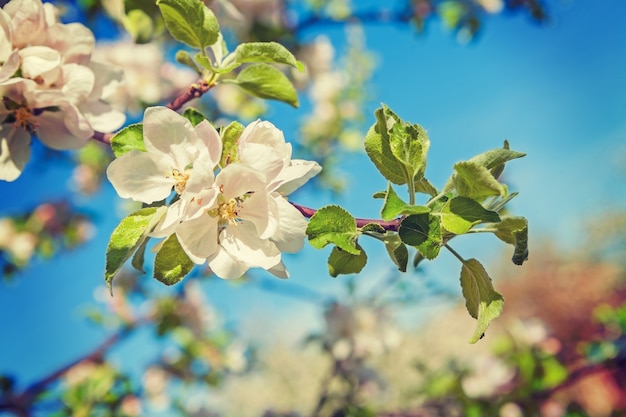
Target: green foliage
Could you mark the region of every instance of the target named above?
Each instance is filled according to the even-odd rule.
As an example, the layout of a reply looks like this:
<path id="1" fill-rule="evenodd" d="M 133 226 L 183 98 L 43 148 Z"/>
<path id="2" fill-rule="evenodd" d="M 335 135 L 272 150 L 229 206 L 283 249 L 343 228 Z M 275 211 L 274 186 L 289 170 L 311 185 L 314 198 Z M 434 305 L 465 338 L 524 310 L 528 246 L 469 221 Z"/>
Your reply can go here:
<path id="1" fill-rule="evenodd" d="M 383 220 L 390 220 L 395 218 L 401 214 L 421 214 L 430 212 L 430 208 L 425 206 L 416 206 L 405 203 L 396 193 L 390 183 L 388 183 L 388 189 L 381 195 L 384 195 L 384 203 L 381 212 L 381 216 Z"/>
<path id="2" fill-rule="evenodd" d="M 166 239 L 160 247 L 155 257 L 154 272 L 154 277 L 161 282 L 167 285 L 173 285 L 181 281 L 193 268 L 194 264 L 189 258 L 181 247 L 176 234 L 172 234 Z"/>
<path id="3" fill-rule="evenodd" d="M 311 218 L 307 226 L 306 232 L 310 244 L 317 249 L 322 248 L 329 244 L 334 244 L 346 252 L 353 255 L 358 255 L 362 251 L 356 246 L 357 232 L 355 219 L 344 209 L 335 205 L 331 205 L 319 209 Z"/>
<path id="4" fill-rule="evenodd" d="M 359 273 L 363 269 L 367 262 L 367 255 L 357 243 L 356 247 L 360 252 L 357 254 L 350 253 L 336 246 L 332 250 L 328 260 L 328 266 L 329 272 L 332 277 L 336 277 L 340 274 L 348 274 Z"/>
<path id="5" fill-rule="evenodd" d="M 282 72 L 270 65 L 263 63 L 257 63 L 246 67 L 238 74 L 234 82 L 250 94 L 256 97 L 281 101 L 289 104 L 294 107 L 299 107 L 299 101 L 295 88 L 291 82 Z"/>
<path id="6" fill-rule="evenodd" d="M 304 71 L 304 67 L 302 63 L 296 60 L 295 56 L 286 48 L 277 42 L 255 42 L 251 43 L 242 43 L 234 51 L 236 62 L 243 63 L 257 63 L 262 62 L 269 63 L 286 64 L 298 69 L 300 71 Z"/>
<path id="7" fill-rule="evenodd" d="M 431 260 L 438 256 L 443 240 L 442 232 L 439 217 L 428 213 L 423 214 L 418 214 L 407 216 L 401 223 L 398 232 L 401 240 L 408 245 L 416 247 L 425 258 Z"/>
<path id="8" fill-rule="evenodd" d="M 188 45 L 193 48 L 203 50 L 210 45 L 214 44 L 218 40 L 219 32 L 219 25 L 212 11 L 199 0 L 158 0 L 157 4 L 163 16 L 167 28 L 170 33 L 175 39 Z"/>
<path id="9" fill-rule="evenodd" d="M 124 218 L 114 230 L 110 238 L 107 248 L 106 254 L 105 281 L 111 291 L 113 280 L 123 265 L 135 252 L 143 243 L 147 239 L 147 235 L 157 223 L 165 212 L 165 207 L 147 207 L 137 211 Z"/>
<path id="10" fill-rule="evenodd" d="M 238 160 L 238 140 L 245 128 L 242 124 L 236 121 L 233 121 L 227 126 L 221 129 L 220 133 L 221 135 L 223 148 L 222 149 L 222 155 L 220 163 L 222 167 L 227 166 L 229 162 L 234 162 Z"/>
<path id="11" fill-rule="evenodd" d="M 441 218 L 442 226 L 448 231 L 458 235 L 467 233 L 472 227 L 480 223 L 487 222 L 500 222 L 500 216 L 496 212 L 485 209 L 481 204 L 469 198 L 458 196 L 447 201 L 444 205 L 441 211 Z"/>
<path id="12" fill-rule="evenodd" d="M 207 117 L 198 110 L 194 108 L 190 107 L 189 107 L 184 110 L 184 111 L 182 115 L 189 120 L 194 127 L 203 121 L 208 119 Z"/>
<path id="13" fill-rule="evenodd" d="M 475 259 L 463 260 L 460 280 L 463 294 L 466 301 L 466 307 L 470 315 L 478 321 L 476 328 L 473 335 L 470 340 L 470 343 L 475 343 L 482 338 L 490 323 L 501 314 L 504 302 L 502 295 L 493 288 L 492 281 L 481 263 Z"/>
<path id="14" fill-rule="evenodd" d="M 115 156 L 119 158 L 122 155 L 132 150 L 138 150 L 142 152 L 146 151 L 145 145 L 143 139 L 143 124 L 138 123 L 136 124 L 132 124 L 122 129 L 111 138 L 111 147 Z"/>

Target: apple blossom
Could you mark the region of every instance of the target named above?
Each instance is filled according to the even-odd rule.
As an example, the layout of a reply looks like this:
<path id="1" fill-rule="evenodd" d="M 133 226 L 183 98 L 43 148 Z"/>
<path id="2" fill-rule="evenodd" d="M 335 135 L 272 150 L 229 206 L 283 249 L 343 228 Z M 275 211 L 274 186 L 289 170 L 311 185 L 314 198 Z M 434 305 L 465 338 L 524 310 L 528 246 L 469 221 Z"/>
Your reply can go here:
<path id="1" fill-rule="evenodd" d="M 146 152 L 132 150 L 113 161 L 107 169 L 107 176 L 120 196 L 142 202 L 149 203 L 165 199 L 171 194 L 172 188 L 185 200 L 187 195 L 193 196 L 203 188 L 212 184 L 214 176 L 213 171 L 221 156 L 221 142 L 217 132 L 206 120 L 193 127 L 189 121 L 174 111 L 165 107 L 150 107 L 145 111 L 143 129 Z"/>
<path id="2" fill-rule="evenodd" d="M 95 131 L 108 132 L 115 130 L 123 124 L 125 117 L 123 113 L 113 109 L 103 98 L 110 85 L 121 82 L 121 72 L 113 67 L 90 61 L 95 41 L 92 32 L 80 23 L 61 24 L 58 20 L 58 13 L 55 7 L 37 0 L 11 0 L 0 12 L 0 92 L 3 98 L 0 108 L 0 179 L 12 181 L 18 177 L 29 159 L 31 137 L 36 136 L 46 145 L 54 149 L 74 149 L 82 146 L 94 135 Z"/>

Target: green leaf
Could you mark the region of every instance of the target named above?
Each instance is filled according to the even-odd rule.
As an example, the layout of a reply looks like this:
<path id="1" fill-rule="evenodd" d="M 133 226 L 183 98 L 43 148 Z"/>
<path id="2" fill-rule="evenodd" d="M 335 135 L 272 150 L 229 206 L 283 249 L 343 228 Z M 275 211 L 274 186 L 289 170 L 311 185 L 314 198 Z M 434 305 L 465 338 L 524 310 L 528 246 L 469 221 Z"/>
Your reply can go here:
<path id="1" fill-rule="evenodd" d="M 203 121 L 208 119 L 207 117 L 198 110 L 194 108 L 190 107 L 185 109 L 182 115 L 188 120 L 189 120 L 194 127 Z"/>
<path id="2" fill-rule="evenodd" d="M 107 248 L 106 254 L 105 281 L 109 290 L 112 290 L 112 283 L 114 278 L 124 264 L 142 244 L 151 230 L 157 223 L 165 212 L 167 207 L 148 207 L 137 211 L 124 218 L 114 230 L 110 238 Z"/>
<path id="3" fill-rule="evenodd" d="M 191 261 L 182 248 L 177 238 L 176 234 L 172 234 L 164 241 L 156 255 L 154 267 L 154 277 L 158 280 L 166 285 L 173 285 L 181 281 L 193 268 L 195 264 Z"/>
<path id="4" fill-rule="evenodd" d="M 131 266 L 136 270 L 140 272 L 145 274 L 146 272 L 144 268 L 145 252 L 148 243 L 150 239 L 149 237 L 146 237 L 138 248 L 134 254 L 131 262 Z"/>
<path id="5" fill-rule="evenodd" d="M 463 295 L 466 301 L 466 307 L 470 315 L 478 321 L 475 331 L 469 343 L 476 343 L 484 334 L 492 320 L 500 316 L 503 308 L 504 300 L 502 295 L 494 289 L 491 279 L 480 262 L 475 259 L 470 259 L 463 262 L 461 274 L 461 284 Z"/>
<path id="6" fill-rule="evenodd" d="M 409 175 L 415 181 L 420 180 L 423 176 L 426 166 L 426 158 L 430 143 L 426 132 L 420 125 L 404 123 L 403 121 L 397 121 L 389 131 L 389 138 L 391 151 L 398 160 L 404 164 Z"/>
<path id="7" fill-rule="evenodd" d="M 425 206 L 416 206 L 407 204 L 396 194 L 391 185 L 391 183 L 388 183 L 388 187 L 385 193 L 385 199 L 381 213 L 382 220 L 390 220 L 395 218 L 401 214 L 421 214 L 430 212 L 430 208 Z"/>
<path id="8" fill-rule="evenodd" d="M 208 57 L 201 52 L 200 52 L 195 55 L 196 61 L 203 67 L 215 73 L 220 74 L 226 74 L 232 71 L 241 65 L 240 63 L 236 62 L 224 67 L 219 67 L 214 65 Z"/>
<path id="9" fill-rule="evenodd" d="M 498 170 L 501 174 L 501 168 L 507 162 L 511 160 L 523 157 L 527 154 L 524 153 L 510 150 L 509 147 L 508 141 L 505 141 L 503 148 L 494 149 L 472 157 L 469 161 L 477 164 L 491 170 L 497 170 L 493 173 L 498 175 L 493 175 L 497 178 L 499 176 Z"/>
<path id="10" fill-rule="evenodd" d="M 447 201 L 444 206 L 441 212 L 442 222 L 442 226 L 447 230 L 458 235 L 466 233 L 475 225 L 484 222 L 500 222 L 500 216 L 496 212 L 485 209 L 481 204 L 469 198 L 459 196 Z"/>
<path id="11" fill-rule="evenodd" d="M 242 124 L 236 121 L 233 121 L 227 126 L 221 129 L 220 132 L 222 140 L 222 155 L 220 163 L 220 167 L 224 167 L 230 163 L 238 161 L 238 140 L 245 128 Z"/>
<path id="12" fill-rule="evenodd" d="M 237 62 L 242 63 L 256 63 L 260 62 L 286 64 L 303 71 L 304 67 L 302 63 L 296 60 L 295 56 L 286 48 L 282 45 L 276 42 L 251 42 L 238 45 L 234 52 Z"/>
<path id="13" fill-rule="evenodd" d="M 186 66 L 191 69 L 195 72 L 200 75 L 202 72 L 188 52 L 183 50 L 180 50 L 176 52 L 175 58 L 177 62 L 181 64 Z"/>
<path id="14" fill-rule="evenodd" d="M 208 46 L 213 44 L 218 40 L 219 32 L 219 25 L 212 11 L 199 0 L 157 0 L 157 4 L 163 16 L 167 28 L 171 35 L 177 40 L 197 49 L 203 50 Z"/>
<path id="15" fill-rule="evenodd" d="M 145 11 L 138 9 L 134 9 L 127 12 L 123 19 L 123 25 L 126 30 L 132 37 L 135 43 L 141 44 L 149 42 L 151 40 L 154 33 L 154 24 L 150 16 Z"/>
<path id="16" fill-rule="evenodd" d="M 357 235 L 356 222 L 353 216 L 341 207 L 333 205 L 320 208 L 310 219 L 306 231 L 311 246 L 320 249 L 331 243 L 332 243 L 350 254 L 357 255 L 361 252 L 357 247 L 356 243 Z"/>
<path id="17" fill-rule="evenodd" d="M 365 150 L 371 160 L 382 175 L 388 180 L 395 184 L 401 185 L 407 183 L 407 174 L 403 165 L 396 157 L 393 153 L 390 147 L 388 130 L 400 119 L 384 105 L 375 111 L 377 122 L 371 126 L 366 134 L 365 141 Z"/>
<path id="18" fill-rule="evenodd" d="M 508 190 L 506 186 L 495 179 L 487 167 L 480 165 L 475 162 L 466 161 L 455 163 L 454 168 L 455 172 L 453 176 L 453 183 L 459 195 L 471 198 L 477 200 L 481 200 L 490 196 L 504 196 L 508 194 Z"/>
<path id="19" fill-rule="evenodd" d="M 291 105 L 298 108 L 299 103 L 297 93 L 295 88 L 291 82 L 282 72 L 268 64 L 262 63 L 257 63 L 244 68 L 237 76 L 234 82 L 250 94 L 259 98 L 270 99 L 281 101 Z"/>
<path id="20" fill-rule="evenodd" d="M 132 124 L 122 129 L 111 138 L 111 148 L 116 157 L 118 157 L 132 150 L 138 150 L 144 152 L 146 151 L 143 139 L 143 125 L 139 123 L 137 124 Z"/>
<path id="21" fill-rule="evenodd" d="M 396 233 L 392 236 L 384 241 L 386 249 L 391 259 L 396 265 L 401 272 L 406 272 L 407 268 L 408 260 L 408 250 L 405 244 L 401 241 L 400 237 Z"/>
<path id="22" fill-rule="evenodd" d="M 360 252 L 356 255 L 345 251 L 336 246 L 332 250 L 328 260 L 328 269 L 331 276 L 336 277 L 340 274 L 347 274 L 358 273 L 365 267 L 367 260 L 367 255 L 357 242 L 356 247 Z"/>
<path id="23" fill-rule="evenodd" d="M 515 247 L 512 259 L 513 263 L 517 265 L 522 265 L 524 261 L 528 259 L 529 252 L 528 245 L 528 223 L 527 219 L 523 217 L 503 216 L 500 222 L 494 225 L 497 230 L 493 233 L 501 240 Z"/>
<path id="24" fill-rule="evenodd" d="M 359 229 L 363 233 L 370 233 L 380 235 L 385 235 L 387 232 L 382 226 L 377 223 L 367 223 L 367 224 Z"/>
<path id="25" fill-rule="evenodd" d="M 416 181 L 415 180 L 414 186 L 415 192 L 418 192 L 429 195 L 432 197 L 436 196 L 439 193 L 436 187 L 431 184 L 426 178 L 422 178 Z"/>
<path id="26" fill-rule="evenodd" d="M 408 245 L 416 247 L 425 258 L 431 260 L 438 256 L 442 242 L 442 235 L 440 221 L 439 217 L 429 214 L 415 214 L 407 216 L 401 223 L 398 232 L 402 241 Z"/>

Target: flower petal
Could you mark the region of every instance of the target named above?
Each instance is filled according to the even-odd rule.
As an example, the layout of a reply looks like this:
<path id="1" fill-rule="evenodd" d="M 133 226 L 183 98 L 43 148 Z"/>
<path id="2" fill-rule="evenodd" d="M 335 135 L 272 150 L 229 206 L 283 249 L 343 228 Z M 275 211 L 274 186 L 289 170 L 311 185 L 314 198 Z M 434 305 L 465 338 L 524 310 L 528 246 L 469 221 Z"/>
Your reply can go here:
<path id="1" fill-rule="evenodd" d="M 167 198 L 171 193 L 172 188 L 174 184 L 174 180 L 166 176 L 167 172 L 163 172 L 148 153 L 132 150 L 111 162 L 107 170 L 107 176 L 121 198 L 131 198 L 136 201 L 140 201 L 148 204 L 157 201 Z"/>
<path id="2" fill-rule="evenodd" d="M 295 253 L 302 249 L 306 235 L 307 222 L 304 216 L 292 205 L 283 197 L 275 193 L 273 196 L 277 205 L 279 213 L 278 224 L 278 228 L 275 234 L 270 238 L 281 252 Z"/>
<path id="3" fill-rule="evenodd" d="M 208 260 L 209 268 L 219 277 L 225 279 L 234 279 L 242 277 L 242 275 L 251 267 L 244 262 L 239 261 L 235 259 L 222 247 L 218 245 L 218 249 Z"/>
<path id="4" fill-rule="evenodd" d="M 206 145 L 212 164 L 211 168 L 217 166 L 221 158 L 222 150 L 222 142 L 218 132 L 206 119 L 197 125 L 196 125 L 194 129 L 198 138 Z"/>
<path id="5" fill-rule="evenodd" d="M 322 169 L 318 162 L 301 160 L 291 160 L 291 166 L 284 168 L 268 188 L 273 191 L 274 189 L 284 195 L 288 195 L 306 183 L 310 179 L 319 173 Z"/>
<path id="6" fill-rule="evenodd" d="M 145 111 L 143 128 L 144 136 L 144 141 L 147 152 L 157 154 L 164 154 L 173 159 L 176 168 L 181 170 L 194 161 L 208 153 L 208 150 L 198 138 L 190 122 L 185 118 L 169 108 L 159 106 L 157 107 L 150 107 Z"/>
<path id="7" fill-rule="evenodd" d="M 217 219 L 207 215 L 204 215 L 192 220 L 182 222 L 176 229 L 177 236 L 182 248 L 194 263 L 199 264 L 203 264 L 207 258 L 215 254 L 218 248 L 218 224 Z"/>
<path id="8" fill-rule="evenodd" d="M 252 222 L 256 228 L 257 234 L 261 239 L 266 239 L 272 236 L 277 230 L 277 224 L 278 210 L 273 198 L 264 191 L 257 191 L 244 201 L 238 217 L 245 220 Z"/>
<path id="9" fill-rule="evenodd" d="M 19 177 L 25 165 L 30 158 L 31 151 L 30 144 L 32 135 L 23 129 L 8 125 L 0 124 L 0 180 L 13 181 Z"/>
<path id="10" fill-rule="evenodd" d="M 249 265 L 269 269 L 277 265 L 281 260 L 281 253 L 273 242 L 260 239 L 256 233 L 256 229 L 252 223 L 245 221 L 234 226 L 229 226 L 220 233 L 220 245 L 235 259 L 244 262 Z"/>

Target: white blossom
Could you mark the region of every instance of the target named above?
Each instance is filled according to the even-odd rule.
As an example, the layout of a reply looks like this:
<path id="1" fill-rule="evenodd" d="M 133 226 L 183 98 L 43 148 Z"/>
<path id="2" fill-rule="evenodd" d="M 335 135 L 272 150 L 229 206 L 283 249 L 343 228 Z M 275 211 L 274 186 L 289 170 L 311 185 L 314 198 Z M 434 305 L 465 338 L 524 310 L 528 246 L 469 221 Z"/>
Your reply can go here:
<path id="1" fill-rule="evenodd" d="M 108 85 L 121 82 L 121 72 L 113 67 L 99 64 L 90 60 L 95 41 L 92 32 L 80 23 L 63 24 L 59 22 L 57 9 L 51 4 L 44 4 L 39 0 L 11 0 L 0 12 L 0 92 L 4 100 L 0 104 L 0 179 L 11 181 L 19 176 L 30 157 L 30 142 L 33 135 L 53 149 L 74 149 L 85 145 L 95 131 L 110 132 L 121 126 L 125 118 L 123 113 L 114 109 L 102 99 Z"/>

